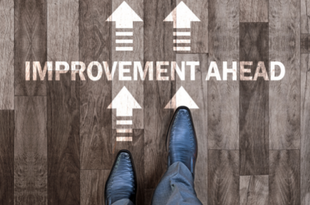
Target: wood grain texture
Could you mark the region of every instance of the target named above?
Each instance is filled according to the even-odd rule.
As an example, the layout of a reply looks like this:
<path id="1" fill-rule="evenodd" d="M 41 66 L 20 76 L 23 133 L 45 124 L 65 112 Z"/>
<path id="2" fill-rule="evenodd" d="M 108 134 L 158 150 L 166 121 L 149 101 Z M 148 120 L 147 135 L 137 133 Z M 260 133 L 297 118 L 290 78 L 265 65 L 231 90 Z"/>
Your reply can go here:
<path id="1" fill-rule="evenodd" d="M 111 129 L 112 125 L 112 119 L 111 110 L 107 109 L 112 100 L 112 83 L 104 77 L 100 80 L 95 82 L 88 79 L 87 81 L 81 81 L 80 92 L 80 114 L 81 160 L 81 169 L 110 169 L 113 161 L 111 144 L 112 146 L 112 133 Z M 110 1 L 92 0 L 81 0 L 79 6 L 79 24 L 80 58 L 88 65 L 90 62 L 95 60 L 101 62 L 110 60 L 111 45 L 110 32 L 110 23 L 105 21 L 111 13 L 111 5 Z"/>
<path id="2" fill-rule="evenodd" d="M 310 69 L 309 71 L 310 63 L 310 56 L 304 53 L 301 57 L 301 114 L 301 151 L 301 165 L 300 169 L 301 179 L 301 205 L 310 204 L 310 171 L 309 173 L 310 167 L 310 125 L 309 127 L 310 119 L 310 81 L 309 83 L 310 75 Z"/>
<path id="3" fill-rule="evenodd" d="M 212 204 L 224 205 L 228 204 L 233 205 L 239 205 L 239 152 L 235 150 L 208 150 L 209 155 L 208 156 L 208 204 Z"/>
<path id="4" fill-rule="evenodd" d="M 240 176 L 240 205 L 268 205 L 269 197 L 269 180 L 268 175 L 255 175 L 253 176 Z"/>
<path id="5" fill-rule="evenodd" d="M 144 146 L 145 173 L 144 178 L 146 189 L 155 189 L 161 178 L 167 169 L 167 164 L 166 135 L 173 111 L 164 109 L 167 103 L 168 103 L 175 93 L 175 82 L 171 81 L 152 81 L 146 80 L 144 83 Z M 148 61 L 175 61 L 176 57 L 173 51 L 173 24 L 169 22 L 162 22 L 166 17 L 175 7 L 175 1 L 153 0 L 155 1 L 148 1 L 144 5 L 144 59 Z M 167 72 L 170 72 L 169 67 Z"/>
<path id="6" fill-rule="evenodd" d="M 10 110 L 14 109 L 14 1 L 9 0 L 5 0 L 0 2 L 0 16 L 2 24 L 0 31 L 0 70 L 1 68 L 0 77 L 0 109 L 5 109 Z"/>
<path id="7" fill-rule="evenodd" d="M 208 83 L 208 93 L 207 97 L 208 111 L 208 149 L 239 149 L 239 81 L 231 81 L 231 76 L 229 76 L 227 81 L 217 81 L 212 77 Z M 222 61 L 228 61 L 228 65 L 231 69 L 232 63 L 230 62 L 239 60 L 239 1 L 219 0 L 209 1 L 209 61 L 216 61 L 219 67 L 219 71 L 222 76 Z"/>
<path id="8" fill-rule="evenodd" d="M 270 122 L 269 127 L 270 139 L 270 149 L 298 149 L 300 146 L 300 91 L 300 11 L 300 1 L 296 0 L 286 0 L 282 1 L 274 0 L 270 0 L 269 21 L 269 61 L 280 61 L 285 65 L 286 71 L 285 77 L 280 81 L 271 81 L 269 84 L 269 110 Z"/>
<path id="9" fill-rule="evenodd" d="M 192 61 L 200 62 L 200 65 L 195 67 L 195 82 L 190 79 L 191 74 L 191 70 L 189 66 L 185 66 L 185 80 L 182 82 L 176 73 L 176 91 L 182 86 L 187 92 L 200 109 L 191 109 L 192 116 L 198 143 L 198 156 L 196 164 L 195 173 L 195 186 L 197 195 L 202 204 L 208 204 L 208 194 L 205 192 L 208 188 L 208 176 L 206 171 L 208 168 L 207 132 L 207 82 L 205 81 L 205 77 L 207 74 L 207 67 L 208 59 L 207 55 L 203 54 L 176 54 L 176 61 L 179 67 L 181 67 L 181 63 L 185 61 L 189 62 Z"/>
<path id="10" fill-rule="evenodd" d="M 81 205 L 105 205 L 104 198 L 105 187 L 105 183 L 109 175 L 110 171 L 102 170 L 81 170 Z"/>
<path id="11" fill-rule="evenodd" d="M 270 161 L 269 184 L 269 205 L 281 205 L 296 204 L 300 204 L 300 150 L 270 150 Z"/>
<path id="12" fill-rule="evenodd" d="M 240 22 L 268 22 L 268 13 L 269 0 L 240 0 Z"/>
<path id="13" fill-rule="evenodd" d="M 184 0 L 177 0 L 176 3 L 177 5 L 182 1 L 188 6 L 195 15 L 199 18 L 200 22 L 192 22 L 190 32 L 191 30 L 191 51 L 188 53 L 208 53 L 208 1 L 200 0 L 196 1 Z"/>
<path id="14" fill-rule="evenodd" d="M 46 1 L 42 0 L 28 0 L 24 1 L 20 0 L 14 0 L 15 9 L 14 7 L 15 15 L 15 34 L 14 38 L 15 48 L 14 52 L 15 82 L 15 95 L 28 96 L 46 96 L 46 81 L 41 81 L 39 78 L 37 81 L 33 81 L 31 75 L 31 81 L 25 81 L 25 61 L 39 61 L 43 67 L 45 62 L 47 58 L 47 18 Z"/>
<path id="15" fill-rule="evenodd" d="M 8 110 L 0 110 L 0 204 L 10 205 L 14 205 L 14 128 L 15 130 L 14 121 L 14 111 Z"/>
<path id="16" fill-rule="evenodd" d="M 48 139 L 48 205 L 55 205 L 64 204 L 69 205 L 75 205 L 80 203 L 80 140 L 79 131 L 80 127 L 79 102 L 79 91 L 78 82 L 72 81 L 70 73 L 60 75 L 60 81 L 52 81 L 48 83 L 47 112 L 48 129 L 47 133 Z M 79 59 L 79 38 L 78 11 L 79 5 L 77 1 L 73 0 L 67 0 L 63 1 L 53 0 L 48 2 L 47 8 L 48 12 L 48 60 L 53 61 L 64 61 L 71 62 Z"/>
<path id="17" fill-rule="evenodd" d="M 309 19 L 310 13 L 310 2 L 307 0 L 301 0 L 300 3 L 300 32 L 305 34 L 309 34 L 310 30 L 310 23 Z"/>
<path id="18" fill-rule="evenodd" d="M 15 97 L 15 117 L 16 121 L 15 126 L 16 130 L 14 140 L 14 204 L 18 205 L 25 204 L 32 204 L 40 205 L 47 204 L 47 129 L 46 97 L 28 97 Z"/>
<path id="19" fill-rule="evenodd" d="M 269 82 L 265 81 L 263 77 L 258 77 L 257 81 L 240 81 L 239 87 L 240 91 L 239 123 L 240 135 L 240 175 L 264 175 L 268 174 L 269 166 L 268 168 L 269 148 L 269 118 L 268 101 L 269 96 L 268 94 Z M 254 65 L 246 67 L 251 70 L 251 76 L 253 76 L 258 66 L 258 62 L 263 61 L 268 74 L 268 63 L 269 65 L 268 56 L 268 23 L 240 23 L 240 61 L 252 61 Z"/>
<path id="20" fill-rule="evenodd" d="M 145 193 L 144 168 L 145 164 L 144 155 L 144 130 L 140 130 L 134 129 L 132 135 L 133 141 L 131 142 L 117 142 L 116 139 L 116 132 L 117 131 L 113 130 L 113 139 L 114 160 L 120 150 L 125 149 L 130 151 L 132 155 L 135 169 L 137 178 L 137 190 L 136 205 L 144 205 L 145 201 Z M 155 166 L 150 162 L 149 167 L 150 166 Z"/>

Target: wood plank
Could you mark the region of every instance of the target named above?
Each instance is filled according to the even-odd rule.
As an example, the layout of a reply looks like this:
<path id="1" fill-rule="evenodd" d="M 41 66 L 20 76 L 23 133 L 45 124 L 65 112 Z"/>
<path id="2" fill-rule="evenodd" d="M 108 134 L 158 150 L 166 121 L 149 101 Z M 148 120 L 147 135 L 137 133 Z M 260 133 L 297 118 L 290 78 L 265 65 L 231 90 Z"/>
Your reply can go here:
<path id="1" fill-rule="evenodd" d="M 13 205 L 14 203 L 14 128 L 15 130 L 14 123 L 14 111 L 6 110 L 0 110 L 0 204 Z"/>
<path id="2" fill-rule="evenodd" d="M 114 160 L 120 150 L 125 149 L 130 151 L 132 155 L 136 173 L 137 179 L 137 190 L 136 205 L 144 205 L 145 201 L 145 191 L 144 172 L 145 174 L 144 165 L 145 167 L 144 161 L 145 163 L 144 156 L 144 139 L 145 133 L 144 135 L 144 130 L 140 130 L 134 129 L 132 135 L 132 137 L 133 141 L 129 142 L 118 142 L 116 141 L 116 137 L 117 135 L 115 130 L 113 130 L 113 142 Z M 152 166 L 154 166 L 151 162 Z"/>
<path id="3" fill-rule="evenodd" d="M 269 126 L 270 140 L 270 149 L 298 149 L 300 146 L 300 89 L 300 0 L 285 0 L 280 2 L 276 0 L 270 0 L 269 21 L 269 61 L 280 61 L 285 65 L 286 71 L 285 77 L 280 81 L 271 81 L 269 84 L 269 110 L 270 122 Z"/>
<path id="4" fill-rule="evenodd" d="M 307 0 L 301 0 L 300 3 L 300 32 L 305 34 L 309 34 L 310 32 L 310 23 L 309 19 L 310 13 L 310 2 Z"/>
<path id="5" fill-rule="evenodd" d="M 216 81 L 215 78 L 211 78 L 208 82 L 208 93 L 207 97 L 208 101 L 208 149 L 239 149 L 239 81 L 232 81 L 230 75 L 227 81 Z M 218 65 L 220 74 L 222 71 L 222 61 L 229 61 L 228 66 L 232 66 L 231 62 L 239 60 L 239 1 L 219 0 L 209 1 L 209 61 L 216 61 Z"/>
<path id="6" fill-rule="evenodd" d="M 268 22 L 268 12 L 269 0 L 240 0 L 240 22 Z"/>
<path id="7" fill-rule="evenodd" d="M 46 97 L 16 97 L 15 100 L 16 105 L 15 108 L 15 117 L 16 121 L 15 126 L 16 130 L 14 140 L 14 204 L 47 204 L 47 128 Z"/>
<path id="8" fill-rule="evenodd" d="M 301 85 L 302 89 L 301 96 L 301 165 L 300 169 L 301 175 L 301 205 L 305 205 L 310 204 L 310 171 L 309 173 L 310 167 L 310 129 L 309 125 L 310 119 L 310 85 L 309 81 L 310 77 L 309 66 L 310 68 L 310 62 L 309 55 L 303 54 L 301 57 Z"/>
<path id="9" fill-rule="evenodd" d="M 269 205 L 277 205 L 300 204 L 300 150 L 270 150 L 270 161 L 269 184 Z"/>
<path id="10" fill-rule="evenodd" d="M 81 81 L 80 90 L 80 114 L 81 160 L 81 169 L 111 169 L 113 159 L 111 146 L 112 144 L 112 134 L 111 130 L 112 124 L 112 119 L 111 110 L 107 109 L 112 99 L 112 83 L 103 77 L 104 78 L 96 82 L 89 80 Z M 111 42 L 109 32 L 111 24 L 105 21 L 111 13 L 111 5 L 110 1 L 92 0 L 80 0 L 79 17 L 79 23 L 80 59 L 88 65 L 90 62 L 95 60 L 101 62 L 110 60 Z"/>
<path id="11" fill-rule="evenodd" d="M 181 80 L 177 74 L 175 78 L 176 82 L 176 88 L 177 90 L 182 86 L 190 96 L 200 109 L 191 109 L 191 112 L 197 137 L 198 145 L 198 156 L 195 169 L 195 187 L 197 195 L 202 204 L 208 204 L 208 195 L 206 192 L 207 188 L 208 176 L 206 171 L 208 168 L 208 161 L 207 138 L 207 82 L 205 81 L 205 77 L 207 74 L 207 66 L 208 60 L 207 55 L 201 54 L 176 54 L 176 61 L 178 66 L 181 68 L 182 62 L 198 62 L 201 64 L 199 66 L 195 66 L 195 81 L 191 81 L 191 70 L 190 66 L 185 66 L 185 80 Z M 175 99 L 181 103 L 181 100 Z"/>
<path id="12" fill-rule="evenodd" d="M 192 12 L 198 17 L 200 21 L 198 22 L 192 22 L 191 25 L 191 29 L 189 30 L 191 33 L 191 42 L 190 47 L 191 45 L 191 51 L 185 53 L 208 53 L 208 1 L 201 0 L 195 1 L 185 0 L 177 0 L 176 3 L 177 5 L 181 2 L 183 1 Z"/>
<path id="13" fill-rule="evenodd" d="M 208 159 L 208 204 L 213 204 L 224 205 L 228 204 L 235 205 L 239 204 L 239 152 L 235 150 L 209 150 Z"/>
<path id="14" fill-rule="evenodd" d="M 269 123 L 268 119 L 269 114 L 268 105 L 269 96 L 268 92 L 269 84 L 269 78 L 259 77 L 258 76 L 257 81 L 240 81 L 240 96 L 239 100 L 240 102 L 239 119 L 240 141 L 240 175 L 264 175 L 268 174 L 269 166 L 268 168 L 269 148 Z M 268 56 L 268 23 L 240 23 L 240 61 L 252 61 L 253 65 L 246 68 L 251 70 L 251 76 L 254 76 L 258 66 L 259 61 L 264 63 L 264 66 L 268 74 L 268 63 L 269 65 Z"/>
<path id="15" fill-rule="evenodd" d="M 10 110 L 14 109 L 14 1 L 9 0 L 5 0 L 0 2 L 0 17 L 2 20 L 2 26 L 0 30 L 0 66 L 1 70 L 0 75 L 0 109 L 5 109 Z"/>
<path id="16" fill-rule="evenodd" d="M 105 205 L 104 201 L 105 183 L 109 175 L 110 171 L 102 170 L 81 170 L 81 204 L 86 205 Z"/>
<path id="17" fill-rule="evenodd" d="M 240 205 L 253 205 L 251 204 L 260 205 L 268 205 L 269 193 L 269 180 L 268 175 L 255 175 L 253 176 L 240 176 L 240 191 L 239 189 L 240 197 Z"/>
<path id="18" fill-rule="evenodd" d="M 80 127 L 79 104 L 79 91 L 78 82 L 71 80 L 71 73 L 60 75 L 60 81 L 49 81 L 48 86 L 47 110 L 48 132 L 47 130 L 48 141 L 48 205 L 57 205 L 62 204 L 75 205 L 80 203 L 80 143 L 79 131 Z M 48 14 L 48 60 L 53 61 L 64 61 L 69 62 L 79 60 L 79 41 L 78 12 L 79 5 L 77 1 L 73 0 L 57 1 L 59 0 L 53 0 L 48 2 L 47 8 Z"/>
<path id="19" fill-rule="evenodd" d="M 29 0 L 25 1 L 19 0 L 14 0 L 15 9 L 14 7 L 15 15 L 15 34 L 14 38 L 15 46 L 14 54 L 15 80 L 15 95 L 28 96 L 46 96 L 46 80 L 42 81 L 39 79 L 33 82 L 32 73 L 31 71 L 31 80 L 26 82 L 25 77 L 26 76 L 25 69 L 25 61 L 39 61 L 43 69 L 44 64 L 47 59 L 47 18 L 46 1 L 42 0 L 37 1 L 35 0 Z"/>
<path id="20" fill-rule="evenodd" d="M 161 178 L 167 169 L 167 163 L 166 136 L 170 121 L 173 111 L 163 109 L 173 96 L 175 93 L 175 81 L 152 81 L 146 80 L 144 84 L 144 144 L 145 176 L 144 174 L 145 188 L 148 189 L 155 189 Z M 153 1 L 149 1 L 144 6 L 144 59 L 148 61 L 175 61 L 176 57 L 173 51 L 173 24 L 169 22 L 162 22 L 166 17 L 176 6 L 174 1 L 155 0 Z M 169 74 L 170 70 L 169 67 L 167 67 Z"/>

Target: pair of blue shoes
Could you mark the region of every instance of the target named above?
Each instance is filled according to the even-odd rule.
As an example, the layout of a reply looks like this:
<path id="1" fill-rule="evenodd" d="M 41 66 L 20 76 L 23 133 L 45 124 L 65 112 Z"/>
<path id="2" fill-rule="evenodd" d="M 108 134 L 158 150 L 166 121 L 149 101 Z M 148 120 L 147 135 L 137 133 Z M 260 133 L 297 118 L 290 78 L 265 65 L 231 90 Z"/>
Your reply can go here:
<path id="1" fill-rule="evenodd" d="M 187 107 L 182 106 L 178 108 L 175 112 L 170 124 L 167 136 L 167 141 L 169 142 L 168 163 L 168 167 L 176 162 L 181 162 L 186 165 L 191 172 L 194 177 L 194 172 L 197 155 L 197 141 L 193 123 L 190 111 Z M 110 174 L 106 183 L 105 192 L 105 200 L 107 205 L 110 205 L 119 200 L 124 199 L 130 199 L 135 205 L 136 197 L 137 184 L 136 180 L 137 178 L 135 172 L 134 166 L 133 159 L 129 151 L 125 150 L 121 150 L 118 154 L 115 161 Z"/>

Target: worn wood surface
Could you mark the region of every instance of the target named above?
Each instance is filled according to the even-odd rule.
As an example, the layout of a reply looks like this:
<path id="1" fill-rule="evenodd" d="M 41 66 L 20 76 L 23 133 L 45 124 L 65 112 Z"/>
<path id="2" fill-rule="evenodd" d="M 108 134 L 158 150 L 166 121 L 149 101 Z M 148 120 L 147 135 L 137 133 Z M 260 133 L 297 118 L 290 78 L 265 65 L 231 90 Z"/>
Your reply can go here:
<path id="1" fill-rule="evenodd" d="M 1 110 L 0 113 L 0 165 L 1 163 L 0 170 L 0 204 L 14 205 L 14 131 L 15 127 L 14 122 L 14 111 L 8 110 Z"/>
<path id="2" fill-rule="evenodd" d="M 46 97 L 16 97 L 15 100 L 16 105 L 15 110 L 15 117 L 16 121 L 15 125 L 14 150 L 14 204 L 47 204 L 47 134 Z"/>
<path id="3" fill-rule="evenodd" d="M 208 91 L 207 95 L 208 105 L 208 149 L 239 149 L 239 82 L 231 80 L 230 74 L 228 77 L 228 81 L 216 81 L 215 78 L 211 78 L 208 82 Z M 216 61 L 218 64 L 220 74 L 222 75 L 222 61 L 229 61 L 228 65 L 231 69 L 232 63 L 230 62 L 239 60 L 239 2 L 226 0 L 222 1 L 218 0 L 209 1 L 209 13 L 208 17 L 209 21 L 209 61 Z"/>
<path id="4" fill-rule="evenodd" d="M 0 2 L 0 16 L 2 24 L 0 31 L 0 67 L 1 71 L 0 74 L 0 109 L 14 110 L 14 1 L 10 0 L 5 0 Z"/>
<path id="5" fill-rule="evenodd" d="M 268 22 L 268 12 L 269 0 L 240 0 L 240 22 Z"/>
<path id="6" fill-rule="evenodd" d="M 252 176 L 240 176 L 240 205 L 246 205 L 250 204 L 261 205 L 268 205 L 269 193 L 269 180 L 268 175 L 256 175 Z"/>
<path id="7" fill-rule="evenodd" d="M 73 205 L 80 204 L 80 126 L 79 89 L 77 81 L 71 81 L 71 73 L 60 74 L 60 81 L 49 81 L 48 85 L 47 106 L 47 117 L 48 157 L 48 205 L 64 204 Z M 73 0 L 59 1 L 55 0 L 48 2 L 47 6 L 48 14 L 47 18 L 48 28 L 48 39 L 47 46 L 48 60 L 55 61 L 77 61 L 79 58 L 79 35 L 78 12 L 79 5 L 77 1 Z"/>
<path id="8" fill-rule="evenodd" d="M 47 59 L 47 14 L 46 1 L 40 0 L 41 1 L 31 0 L 23 1 L 19 0 L 15 0 L 14 3 L 15 23 L 14 21 L 15 29 L 14 42 L 15 46 L 14 53 L 14 57 L 15 95 L 28 96 L 38 96 L 46 95 L 46 81 L 36 80 L 38 81 L 25 81 L 25 61 L 40 61 L 43 70 L 44 63 Z M 30 73 L 32 78 L 32 70 Z"/>
<path id="9" fill-rule="evenodd" d="M 269 113 L 268 107 L 269 97 L 268 93 L 269 83 L 262 77 L 258 77 L 256 81 L 240 81 L 240 95 L 239 99 L 240 103 L 239 111 L 240 149 L 240 175 L 264 175 L 268 174 L 269 138 Z M 252 78 L 254 78 L 254 74 L 259 66 L 259 61 L 263 62 L 268 73 L 269 69 L 268 68 L 268 23 L 240 23 L 240 61 L 252 61 L 253 65 L 246 68 L 250 69 Z"/>

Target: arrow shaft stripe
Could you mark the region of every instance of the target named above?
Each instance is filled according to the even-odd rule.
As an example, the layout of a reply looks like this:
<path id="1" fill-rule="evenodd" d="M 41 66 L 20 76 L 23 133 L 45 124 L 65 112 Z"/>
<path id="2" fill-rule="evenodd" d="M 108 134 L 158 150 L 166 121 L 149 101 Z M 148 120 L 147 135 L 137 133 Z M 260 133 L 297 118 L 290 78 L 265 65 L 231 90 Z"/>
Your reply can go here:
<path id="1" fill-rule="evenodd" d="M 176 36 L 191 36 L 191 32 L 173 32 L 173 35 Z"/>
<path id="2" fill-rule="evenodd" d="M 133 47 L 116 47 L 116 51 L 133 51 Z"/>
<path id="3" fill-rule="evenodd" d="M 116 32 L 116 36 L 133 36 L 133 32 Z"/>
<path id="4" fill-rule="evenodd" d="M 173 47 L 174 51 L 190 51 L 191 49 L 191 47 L 174 47 L 174 49 Z"/>
<path id="5" fill-rule="evenodd" d="M 133 124 L 132 120 L 117 120 L 116 123 L 118 125 L 132 125 Z"/>
<path id="6" fill-rule="evenodd" d="M 190 44 L 191 42 L 191 40 L 189 39 L 175 39 L 174 38 L 173 43 L 179 44 L 177 43 L 185 43 Z"/>
<path id="7" fill-rule="evenodd" d="M 132 129 L 117 129 L 116 132 L 119 133 L 132 133 Z"/>
<path id="8" fill-rule="evenodd" d="M 116 137 L 116 141 L 122 142 L 127 141 L 132 141 L 132 137 Z"/>
<path id="9" fill-rule="evenodd" d="M 130 44 L 128 43 L 133 43 L 133 40 L 131 39 L 116 39 L 116 43 L 120 44 L 125 43 L 125 44 L 127 43 Z"/>

